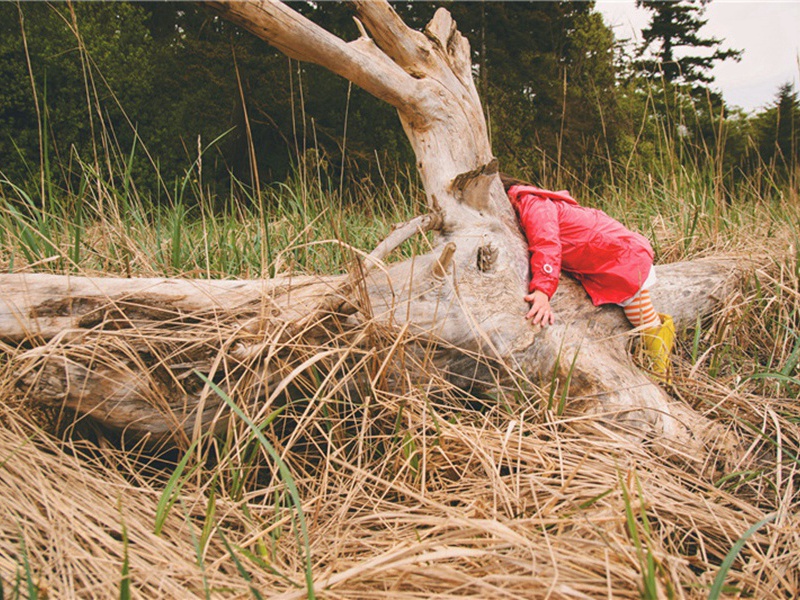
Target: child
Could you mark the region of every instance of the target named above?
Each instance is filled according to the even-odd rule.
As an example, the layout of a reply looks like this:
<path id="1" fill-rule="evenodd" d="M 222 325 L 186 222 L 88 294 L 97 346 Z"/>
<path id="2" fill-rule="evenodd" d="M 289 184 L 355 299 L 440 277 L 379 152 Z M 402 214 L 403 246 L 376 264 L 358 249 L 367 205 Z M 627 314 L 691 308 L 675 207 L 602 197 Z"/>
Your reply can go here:
<path id="1" fill-rule="evenodd" d="M 534 324 L 546 326 L 556 322 L 550 306 L 550 299 L 557 289 L 561 269 L 573 275 L 584 287 L 595 306 L 612 303 L 622 306 L 626 316 L 633 326 L 642 329 L 645 352 L 652 358 L 652 370 L 660 376 L 666 377 L 669 369 L 669 358 L 674 340 L 674 325 L 671 316 L 657 313 L 650 299 L 649 290 L 656 280 L 653 264 L 653 251 L 646 237 L 627 229 L 620 223 L 599 210 L 580 206 L 566 191 L 554 192 L 539 189 L 523 181 L 500 174 L 501 180 L 518 216 L 530 249 L 531 283 L 525 299 L 532 306 L 526 317 Z"/>

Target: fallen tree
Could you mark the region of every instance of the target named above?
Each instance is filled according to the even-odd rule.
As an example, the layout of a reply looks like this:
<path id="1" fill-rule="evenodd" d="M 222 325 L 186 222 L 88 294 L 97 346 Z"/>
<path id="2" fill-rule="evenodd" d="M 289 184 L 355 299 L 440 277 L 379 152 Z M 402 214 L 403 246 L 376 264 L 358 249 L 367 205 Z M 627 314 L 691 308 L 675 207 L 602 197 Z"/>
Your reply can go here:
<path id="1" fill-rule="evenodd" d="M 634 363 L 628 345 L 630 328 L 618 307 L 593 307 L 581 286 L 565 276 L 553 302 L 558 324 L 540 331 L 524 322 L 528 251 L 497 174 L 480 101 L 472 79 L 469 47 L 446 10 L 439 9 L 423 33 L 409 29 L 386 2 L 355 1 L 361 37 L 345 43 L 278 2 L 209 2 L 212 8 L 294 58 L 317 63 L 346 78 L 395 107 L 415 153 L 430 212 L 400 226 L 372 254 L 358 253 L 349 275 L 329 277 L 284 277 L 263 281 L 204 281 L 95 278 L 34 274 L 0 275 L 0 338 L 19 347 L 10 354 L 20 386 L 31 400 L 66 406 L 134 437 L 192 436 L 223 421 L 223 403 L 197 373 L 207 375 L 238 402 L 261 402 L 266 409 L 293 385 L 298 373 L 320 366 L 333 377 L 345 359 L 332 346 L 370 348 L 369 327 L 379 326 L 404 344 L 404 350 L 384 355 L 408 370 L 408 379 L 423 375 L 410 355 L 432 362 L 460 387 L 485 390 L 526 381 L 561 381 L 571 411 L 594 415 L 630 434 L 659 436 L 671 445 L 690 449 L 707 435 L 708 421 L 673 398 Z M 678 328 L 713 310 L 740 275 L 740 264 L 722 259 L 658 266 L 659 284 L 653 295 L 659 309 L 674 315 Z M 383 261 L 403 240 L 430 229 L 435 232 L 432 252 L 390 265 Z M 295 350 L 303 345 L 319 349 L 301 356 Z"/>

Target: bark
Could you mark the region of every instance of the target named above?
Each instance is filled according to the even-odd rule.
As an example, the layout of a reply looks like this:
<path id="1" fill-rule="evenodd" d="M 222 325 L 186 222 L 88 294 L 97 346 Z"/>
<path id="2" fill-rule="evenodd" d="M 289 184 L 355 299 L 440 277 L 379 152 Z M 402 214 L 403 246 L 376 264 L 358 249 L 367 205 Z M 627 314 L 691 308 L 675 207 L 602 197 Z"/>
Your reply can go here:
<path id="1" fill-rule="evenodd" d="M 333 373 L 341 367 L 340 342 L 351 348 L 370 346 L 367 324 L 376 324 L 409 347 L 423 355 L 433 347 L 432 360 L 462 387 L 488 388 L 520 378 L 550 382 L 554 372 L 569 389 L 570 406 L 632 432 L 658 435 L 688 449 L 709 425 L 698 415 L 674 401 L 633 362 L 629 348 L 630 328 L 618 307 L 594 308 L 579 285 L 565 276 L 553 302 L 558 324 L 543 330 L 526 325 L 527 248 L 497 174 L 480 101 L 472 79 L 469 47 L 447 12 L 441 8 L 421 34 L 406 27 L 386 2 L 354 1 L 363 36 L 345 43 L 278 2 L 210 2 L 215 10 L 297 59 L 315 62 L 343 76 L 394 106 L 412 145 L 432 213 L 400 227 L 370 255 L 365 255 L 346 277 L 284 277 L 266 281 L 190 281 L 26 275 L 0 275 L 0 339 L 24 345 L 10 356 L 21 387 L 34 400 L 65 405 L 133 436 L 168 437 L 177 433 L 191 436 L 220 422 L 220 402 L 195 373 L 210 373 L 230 395 L 243 394 L 241 401 L 260 399 L 266 407 L 288 389 L 296 374 L 318 363 Z M 679 326 L 710 312 L 736 281 L 741 266 L 732 262 L 707 260 L 658 267 L 660 285 L 652 291 L 660 311 L 673 313 Z M 392 249 L 416 231 L 436 229 L 433 252 L 389 266 L 382 262 Z M 314 346 L 318 350 L 301 356 L 297 348 Z"/>

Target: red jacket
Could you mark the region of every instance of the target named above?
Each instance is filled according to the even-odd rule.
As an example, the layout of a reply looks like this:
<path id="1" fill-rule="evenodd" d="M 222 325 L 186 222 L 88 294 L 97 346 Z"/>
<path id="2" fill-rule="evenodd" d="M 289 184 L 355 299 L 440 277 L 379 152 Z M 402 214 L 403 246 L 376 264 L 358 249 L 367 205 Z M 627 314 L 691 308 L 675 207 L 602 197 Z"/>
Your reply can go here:
<path id="1" fill-rule="evenodd" d="M 553 192 L 529 186 L 512 186 L 507 193 L 517 213 L 529 245 L 531 273 L 530 291 L 541 290 L 551 298 L 557 288 L 561 269 L 571 274 L 581 282 L 595 305 L 622 302 L 632 297 L 642 286 L 648 275 L 653 262 L 653 251 L 646 237 L 627 229 L 620 223 L 599 210 L 580 206 L 566 191 Z"/>

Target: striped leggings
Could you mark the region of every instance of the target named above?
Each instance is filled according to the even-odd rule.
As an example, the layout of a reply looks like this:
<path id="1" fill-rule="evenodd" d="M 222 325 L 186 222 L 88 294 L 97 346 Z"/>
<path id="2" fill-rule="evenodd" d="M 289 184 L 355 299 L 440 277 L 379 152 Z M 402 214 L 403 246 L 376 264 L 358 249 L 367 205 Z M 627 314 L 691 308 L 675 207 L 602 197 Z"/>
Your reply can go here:
<path id="1" fill-rule="evenodd" d="M 648 289 L 641 289 L 639 293 L 623 307 L 626 316 L 632 325 L 637 328 L 641 327 L 647 329 L 658 327 L 662 324 L 661 320 L 652 303 Z"/>

